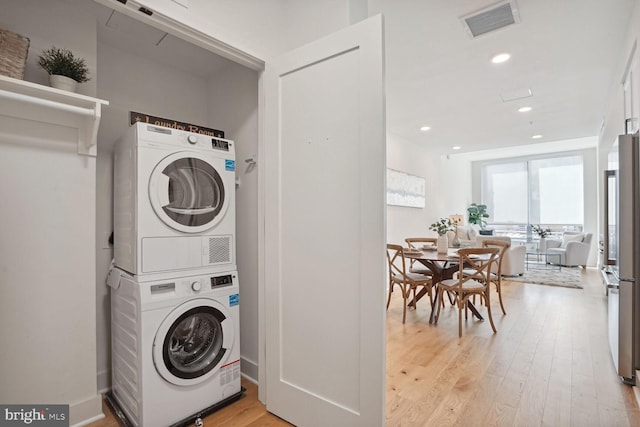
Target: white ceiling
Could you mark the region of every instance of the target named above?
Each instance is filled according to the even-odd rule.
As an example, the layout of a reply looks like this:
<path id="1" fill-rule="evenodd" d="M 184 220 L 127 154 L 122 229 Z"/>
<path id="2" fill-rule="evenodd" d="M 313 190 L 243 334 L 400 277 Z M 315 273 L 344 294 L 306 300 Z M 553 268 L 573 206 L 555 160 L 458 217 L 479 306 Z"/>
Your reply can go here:
<path id="1" fill-rule="evenodd" d="M 466 31 L 460 18 L 499 2 L 495 0 L 380 0 L 379 5 L 385 18 L 386 50 L 387 131 L 442 154 L 466 152 L 579 138 L 598 135 L 613 83 L 623 77 L 614 75 L 627 55 L 622 46 L 635 0 L 514 0 L 521 22 L 472 39 Z M 206 78 L 225 64 L 227 60 L 127 17 L 100 6 L 98 16 L 100 41 L 129 50 L 169 66 L 173 66 Z M 500 95 L 530 89 L 534 96 L 504 103 Z M 490 57 L 499 52 L 510 52 L 512 58 L 504 64 L 491 64 Z M 524 114 L 517 111 L 520 106 L 530 106 L 533 110 Z M 432 128 L 427 133 L 419 130 L 424 124 Z M 543 134 L 543 139 L 531 140 L 533 134 Z M 452 146 L 460 146 L 461 150 L 453 151 Z"/>
<path id="2" fill-rule="evenodd" d="M 553 141 L 598 135 L 613 83 L 623 77 L 612 74 L 630 52 L 622 52 L 630 15 L 636 0 L 516 0 L 520 23 L 471 39 L 459 18 L 494 4 L 498 0 L 384 0 L 381 7 L 385 18 L 386 35 L 387 111 L 387 131 L 442 153 L 453 153 L 452 146 L 462 146 L 461 152 Z M 533 97 L 503 103 L 501 93 L 531 88 Z M 511 60 L 502 64 L 491 64 L 490 57 L 499 52 L 510 52 Z M 531 106 L 533 110 L 524 114 L 517 111 L 520 106 Z M 424 125 L 432 126 L 428 133 L 418 130 Z M 533 134 L 545 135 L 541 140 L 531 140 Z"/>
<path id="3" fill-rule="evenodd" d="M 202 78 L 208 78 L 231 62 L 226 59 L 144 23 L 108 8 L 95 4 L 95 9 L 98 25 L 98 40 L 102 43 L 124 50 L 129 53 L 146 58 L 157 63 L 183 71 Z"/>

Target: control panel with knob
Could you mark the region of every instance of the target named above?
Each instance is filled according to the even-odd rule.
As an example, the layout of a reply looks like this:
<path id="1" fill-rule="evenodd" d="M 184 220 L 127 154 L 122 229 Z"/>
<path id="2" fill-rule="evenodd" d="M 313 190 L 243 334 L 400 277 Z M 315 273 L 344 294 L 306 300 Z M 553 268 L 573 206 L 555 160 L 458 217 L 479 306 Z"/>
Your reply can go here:
<path id="1" fill-rule="evenodd" d="M 191 287 L 194 292 L 199 292 L 202 288 L 202 286 L 200 282 L 199 281 L 195 281 L 191 283 Z"/>
<path id="2" fill-rule="evenodd" d="M 187 141 L 192 145 L 197 143 L 198 139 L 196 135 L 190 134 L 189 136 L 188 134 Z"/>

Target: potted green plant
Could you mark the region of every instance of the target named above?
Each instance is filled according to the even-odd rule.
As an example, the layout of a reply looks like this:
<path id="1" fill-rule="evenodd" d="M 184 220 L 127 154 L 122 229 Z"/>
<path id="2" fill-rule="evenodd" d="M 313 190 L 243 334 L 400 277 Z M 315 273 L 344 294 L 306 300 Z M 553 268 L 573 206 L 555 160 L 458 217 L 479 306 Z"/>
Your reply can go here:
<path id="1" fill-rule="evenodd" d="M 536 233 L 539 237 L 540 238 L 544 238 L 548 237 L 551 233 L 551 229 L 548 227 L 544 229 L 543 229 L 541 225 L 532 225 L 532 231 Z"/>
<path id="2" fill-rule="evenodd" d="M 52 48 L 43 51 L 38 59 L 38 63 L 49 75 L 50 83 L 52 87 L 71 91 L 75 92 L 78 83 L 84 83 L 91 79 L 88 77 L 89 71 L 84 59 L 77 57 L 69 50 L 53 46 Z"/>
<path id="3" fill-rule="evenodd" d="M 436 245 L 438 253 L 447 253 L 449 244 L 448 243 L 448 237 L 446 233 L 454 229 L 454 224 L 447 218 L 440 218 L 439 220 L 429 226 L 429 229 L 436 232 L 438 235 L 438 237 Z"/>
<path id="4" fill-rule="evenodd" d="M 454 226 L 448 218 L 440 218 L 439 220 L 429 226 L 430 231 L 434 231 L 439 235 L 445 235 L 447 231 L 450 231 L 454 229 Z"/>
<path id="5" fill-rule="evenodd" d="M 486 212 L 487 206 L 483 204 L 472 203 L 467 209 L 468 215 L 468 221 L 470 224 L 474 224 L 480 227 L 480 234 L 485 235 L 491 235 L 494 230 L 489 230 L 485 229 L 487 223 L 486 218 L 489 218 L 489 214 Z"/>
<path id="6" fill-rule="evenodd" d="M 543 229 L 541 225 L 532 225 L 531 227 L 532 231 L 538 235 L 539 239 L 538 248 L 540 252 L 546 252 L 546 239 L 551 233 L 551 229 L 548 227 Z"/>

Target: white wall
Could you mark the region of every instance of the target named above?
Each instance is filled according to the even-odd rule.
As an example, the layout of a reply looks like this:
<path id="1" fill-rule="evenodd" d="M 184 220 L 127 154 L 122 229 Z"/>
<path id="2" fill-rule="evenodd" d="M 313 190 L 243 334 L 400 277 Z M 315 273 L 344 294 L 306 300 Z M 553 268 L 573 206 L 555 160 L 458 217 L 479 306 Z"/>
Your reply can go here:
<path id="1" fill-rule="evenodd" d="M 94 230 L 95 220 L 95 159 L 77 155 L 74 132 L 68 132 L 59 139 L 55 128 L 14 120 L 0 120 L 2 131 L 0 138 L 0 183 L 4 209 L 0 217 L 0 333 L 4 344 L 0 348 L 0 402 L 7 404 L 69 404 L 72 424 L 101 414 L 101 401 L 96 388 L 95 286 Z M 40 128 L 39 135 L 31 135 L 35 128 Z M 18 137 L 10 137 L 15 131 Z"/>
<path id="2" fill-rule="evenodd" d="M 235 141 L 237 163 L 236 174 L 239 184 L 236 189 L 237 259 L 240 289 L 240 343 L 242 372 L 254 380 L 258 381 L 258 327 L 259 323 L 258 288 L 258 248 L 257 244 L 258 226 L 258 167 L 246 162 L 247 158 L 257 161 L 258 147 L 258 74 L 244 67 L 233 64 L 218 72 L 208 83 L 208 103 L 210 118 L 224 126 L 227 137 Z"/>
<path id="3" fill-rule="evenodd" d="M 435 221 L 444 212 L 442 202 L 442 191 L 439 185 L 438 172 L 438 158 L 430 154 L 428 150 L 392 134 L 387 134 L 387 167 L 393 169 L 410 174 L 426 178 L 426 208 L 417 208 L 393 206 L 387 206 L 387 243 L 404 244 L 405 237 L 423 237 L 437 234 L 428 230 L 429 225 Z"/>
<path id="4" fill-rule="evenodd" d="M 598 149 L 598 171 L 599 183 L 598 188 L 601 195 L 604 190 L 604 171 L 608 169 L 608 155 L 612 151 L 612 147 L 618 136 L 625 133 L 624 124 L 625 120 L 623 88 L 622 84 L 634 49 L 640 36 L 640 2 L 636 1 L 635 7 L 630 19 L 629 29 L 619 53 L 615 72 L 610 86 L 608 103 L 604 120 L 604 126 L 600 134 Z M 604 222 L 604 207 L 601 202 L 599 209 L 598 237 L 602 235 L 606 229 Z M 640 62 L 640 45 L 635 47 L 635 54 L 636 64 Z M 636 65 L 635 72 L 635 84 L 639 83 L 640 67 Z M 635 105 L 640 105 L 640 99 L 635 99 Z M 637 97 L 638 88 L 634 90 Z M 638 117 L 637 110 L 634 115 Z"/>
<path id="5" fill-rule="evenodd" d="M 611 147 L 617 136 L 624 133 L 624 127 L 623 92 L 622 84 L 624 80 L 627 67 L 635 45 L 640 37 L 640 1 L 637 1 L 629 23 L 628 32 L 623 44 L 620 49 L 615 69 L 610 86 L 610 95 L 605 113 L 604 122 L 604 126 L 600 133 L 599 148 L 606 153 Z M 636 46 L 635 49 L 635 56 L 637 60 L 640 56 L 640 46 Z"/>
<path id="6" fill-rule="evenodd" d="M 443 208 L 439 216 L 445 217 L 451 214 L 458 214 L 463 215 L 465 226 L 467 223 L 466 209 L 472 203 L 479 203 L 479 200 L 474 200 L 472 196 L 472 188 L 473 184 L 472 175 L 471 163 L 468 158 L 449 155 L 447 156 L 440 156 L 438 166 L 440 171 L 442 204 Z"/>
<path id="7" fill-rule="evenodd" d="M 466 217 L 466 208 L 471 202 L 471 159 L 459 156 L 444 156 L 436 155 L 428 149 L 393 134 L 387 134 L 387 167 L 411 174 L 426 177 L 426 205 L 424 209 L 393 206 L 387 206 L 387 238 L 389 243 L 404 243 L 404 237 L 412 237 L 436 236 L 435 232 L 429 230 L 429 225 L 433 223 L 438 219 L 454 214 L 460 214 Z"/>
<path id="8" fill-rule="evenodd" d="M 44 50 L 54 46 L 69 49 L 77 56 L 84 59 L 89 70 L 90 81 L 79 85 L 77 92 L 90 96 L 96 96 L 96 53 L 95 20 L 89 17 L 81 10 L 76 10 L 77 18 L 69 16 L 70 6 L 62 0 L 51 0 L 50 7 L 42 8 L 42 1 L 32 0 L 19 1 L 15 0 L 2 0 L 0 18 L 0 27 L 13 31 L 30 39 L 29 52 L 24 80 L 48 86 L 48 75 L 38 64 L 38 57 Z"/>
<path id="9" fill-rule="evenodd" d="M 4 208 L 0 216 L 0 331 L 3 343 L 0 347 L 0 402 L 22 404 L 70 404 L 70 424 L 101 416 L 101 400 L 96 388 L 95 283 L 95 158 L 76 155 L 76 135 L 73 129 L 3 118 L 0 127 L 0 192 Z M 77 55 L 85 58 L 93 80 L 78 87 L 81 93 L 95 96 L 95 21 L 80 11 L 69 10 L 66 4 L 51 0 L 52 7 L 43 8 L 40 0 L 2 0 L 0 27 L 10 29 L 30 38 L 31 42 L 25 80 L 47 85 L 47 75 L 37 64 L 37 57 L 41 51 L 54 45 L 70 49 Z"/>

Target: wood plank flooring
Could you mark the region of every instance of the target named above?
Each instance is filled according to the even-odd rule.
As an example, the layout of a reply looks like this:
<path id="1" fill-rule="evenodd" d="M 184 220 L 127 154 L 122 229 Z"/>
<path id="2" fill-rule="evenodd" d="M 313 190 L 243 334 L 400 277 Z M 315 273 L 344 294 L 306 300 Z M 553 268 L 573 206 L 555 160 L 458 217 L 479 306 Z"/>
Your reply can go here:
<path id="1" fill-rule="evenodd" d="M 606 304 L 597 269 L 583 270 L 584 289 L 573 289 L 504 281 L 503 296 L 507 314 L 503 316 L 496 297 L 491 301 L 498 334 L 494 335 L 488 322 L 479 322 L 470 318 L 463 324 L 463 337 L 458 339 L 457 312 L 447 304 L 436 327 L 428 323 L 429 309 L 427 299 L 418 304 L 418 310 L 408 310 L 406 324 L 402 324 L 402 297 L 394 293 L 387 317 L 387 346 L 386 425 L 395 427 L 420 426 L 581 426 L 640 426 L 640 413 L 631 388 L 621 383 L 616 377 L 607 345 Z M 290 424 L 270 414 L 257 399 L 257 386 L 243 380 L 247 393 L 241 400 L 205 418 L 204 426 L 286 426 Z M 105 406 L 106 418 L 90 425 L 94 427 L 116 427 L 117 421 Z"/>
<path id="2" fill-rule="evenodd" d="M 242 378 L 242 384 L 246 389 L 245 395 L 239 400 L 230 405 L 215 412 L 204 419 L 204 427 L 265 427 L 292 426 L 289 423 L 267 412 L 264 406 L 259 401 L 257 397 L 258 386 Z M 103 411 L 106 417 L 89 425 L 89 427 L 115 427 L 119 426 L 118 420 L 114 416 L 109 407 L 103 402 Z"/>
<path id="3" fill-rule="evenodd" d="M 457 339 L 457 310 L 447 305 L 437 326 L 428 324 L 430 309 L 427 301 L 408 313 L 406 324 L 402 324 L 402 308 L 400 294 L 393 296 L 387 319 L 387 425 L 396 426 L 640 426 L 640 413 L 631 388 L 621 383 L 616 376 L 608 349 L 606 322 L 606 303 L 597 269 L 582 270 L 584 290 L 503 281 L 503 294 L 507 315 L 502 315 L 497 298 L 492 299 L 493 314 L 498 333 L 494 335 L 488 321 L 482 322 L 470 318 L 463 325 L 463 338 Z"/>

